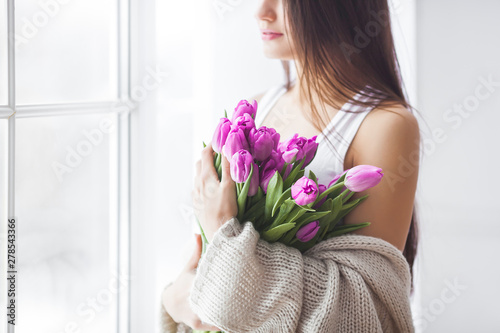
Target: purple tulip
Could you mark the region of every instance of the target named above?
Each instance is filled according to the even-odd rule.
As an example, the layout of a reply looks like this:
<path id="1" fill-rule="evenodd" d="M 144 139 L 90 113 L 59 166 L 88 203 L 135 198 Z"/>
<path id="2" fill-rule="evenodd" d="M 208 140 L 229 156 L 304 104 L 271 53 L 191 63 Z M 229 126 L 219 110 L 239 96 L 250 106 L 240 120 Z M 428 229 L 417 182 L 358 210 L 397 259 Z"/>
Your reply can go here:
<path id="1" fill-rule="evenodd" d="M 241 100 L 236 107 L 232 118 L 233 122 L 237 118 L 244 115 L 244 114 L 248 114 L 254 119 L 255 119 L 258 105 L 256 100 L 255 102 L 255 99 L 251 104 L 246 100 Z"/>
<path id="2" fill-rule="evenodd" d="M 272 168 L 278 169 L 280 172 L 283 167 L 285 162 L 283 161 L 281 153 L 275 150 L 272 150 L 270 155 L 266 160 L 261 163 L 261 169 L 263 169 L 270 163 L 272 164 L 271 167 Z"/>
<path id="3" fill-rule="evenodd" d="M 350 191 L 355 192 L 362 192 L 377 185 L 381 180 L 383 176 L 382 169 L 371 165 L 358 165 L 348 170 L 345 179 L 345 185 Z"/>
<path id="4" fill-rule="evenodd" d="M 327 200 L 328 196 L 326 196 L 318 202 L 313 208 L 316 209 L 320 208 L 324 203 Z M 322 194 L 327 188 L 326 186 L 322 184 L 318 184 L 318 188 L 319 192 L 318 196 Z"/>
<path id="5" fill-rule="evenodd" d="M 276 171 L 280 172 L 284 164 L 279 153 L 273 150 L 272 149 L 270 156 L 266 160 L 261 163 L 260 168 L 260 185 L 264 192 L 267 193 L 267 189 L 269 181 L 274 175 Z"/>
<path id="6" fill-rule="evenodd" d="M 280 172 L 276 169 L 269 169 L 262 172 L 261 171 L 260 182 L 260 187 L 262 188 L 263 192 L 267 194 L 267 191 L 269 183 L 272 178 L 275 174 L 276 172 Z"/>
<path id="7" fill-rule="evenodd" d="M 343 174 L 338 174 L 338 176 L 337 174 L 329 184 L 328 187 L 330 187 L 335 184 L 335 183 L 342 175 Z"/>
<path id="8" fill-rule="evenodd" d="M 253 118 L 248 114 L 247 115 L 246 113 L 241 116 L 236 118 L 233 122 L 233 128 L 239 127 L 243 129 L 244 133 L 248 136 L 250 132 L 250 130 L 255 128 L 255 122 Z"/>
<path id="9" fill-rule="evenodd" d="M 249 187 L 248 196 L 253 196 L 258 193 L 259 182 L 259 178 L 258 167 L 254 161 L 252 155 L 246 150 L 241 149 L 232 156 L 230 163 L 230 171 L 231 177 L 235 183 L 242 183 L 246 182 L 249 176 L 252 165 L 253 167 L 253 172 Z"/>
<path id="10" fill-rule="evenodd" d="M 316 143 L 317 136 L 312 137 L 311 139 L 307 139 L 304 137 L 298 137 L 298 134 L 295 134 L 289 139 L 279 144 L 278 150 L 283 153 L 283 158 L 287 163 L 291 163 L 291 161 L 295 158 L 297 163 L 304 159 L 303 169 L 313 160 L 316 153 L 318 147 L 318 143 Z"/>
<path id="11" fill-rule="evenodd" d="M 313 221 L 302 227 L 297 231 L 296 236 L 299 241 L 303 242 L 307 242 L 314 238 L 315 234 L 316 235 L 320 228 L 319 221 Z"/>
<path id="12" fill-rule="evenodd" d="M 230 120 L 226 118 L 221 118 L 214 133 L 212 141 L 212 147 L 215 152 L 220 153 L 222 149 L 226 142 L 227 136 L 231 129 L 231 125 L 232 125 Z"/>
<path id="13" fill-rule="evenodd" d="M 274 144 L 273 149 L 276 150 L 278 149 L 278 147 L 280 140 L 280 134 L 276 132 L 277 131 L 273 128 L 270 128 L 263 126 L 261 128 L 266 130 L 271 136 L 274 142 Z"/>
<path id="14" fill-rule="evenodd" d="M 317 136 L 313 136 L 312 138 L 307 140 L 307 141 L 303 147 L 304 157 L 305 161 L 304 162 L 303 167 L 305 167 L 310 164 L 310 163 L 313 159 L 316 153 L 318 147 L 318 143 L 316 142 Z"/>
<path id="15" fill-rule="evenodd" d="M 242 128 L 233 126 L 228 134 L 225 144 L 223 148 L 223 152 L 227 159 L 231 161 L 232 156 L 237 152 L 242 149 L 249 150 L 249 146 L 244 132 Z"/>
<path id="16" fill-rule="evenodd" d="M 248 140 L 250 148 L 250 151 L 256 160 L 260 161 L 264 161 L 270 156 L 273 149 L 277 148 L 279 142 L 280 136 L 274 129 L 263 126 L 260 129 L 252 128 L 248 136 Z"/>
<path id="17" fill-rule="evenodd" d="M 264 161 L 260 165 L 260 173 L 261 187 L 266 194 L 268 185 L 268 184 L 273 175 L 275 171 L 281 172 L 285 163 L 282 158 L 281 153 L 275 150 L 272 150 L 270 156 Z M 284 180 L 289 175 L 292 169 L 292 165 L 288 165 L 285 171 Z"/>
<path id="18" fill-rule="evenodd" d="M 303 146 L 307 143 L 307 139 L 302 137 L 299 138 L 297 133 L 292 136 L 292 137 L 285 141 L 280 143 L 278 147 L 278 151 L 282 153 L 282 157 L 285 162 L 291 163 L 294 158 L 296 158 L 296 161 L 300 161 L 304 156 Z"/>
<path id="19" fill-rule="evenodd" d="M 315 201 L 319 195 L 319 191 L 318 187 L 314 181 L 304 176 L 296 181 L 294 185 L 292 185 L 291 189 L 291 193 L 292 197 L 298 205 L 306 205 L 311 203 Z"/>

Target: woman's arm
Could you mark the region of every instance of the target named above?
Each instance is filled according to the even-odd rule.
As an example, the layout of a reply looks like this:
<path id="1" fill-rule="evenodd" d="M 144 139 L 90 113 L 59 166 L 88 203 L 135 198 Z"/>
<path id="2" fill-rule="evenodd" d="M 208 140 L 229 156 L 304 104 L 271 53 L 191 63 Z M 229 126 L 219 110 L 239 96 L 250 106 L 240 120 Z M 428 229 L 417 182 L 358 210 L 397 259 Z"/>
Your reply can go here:
<path id="1" fill-rule="evenodd" d="M 228 332 L 414 332 L 409 303 L 410 279 L 408 264 L 400 251 L 390 244 L 378 238 L 355 235 L 347 235 L 323 241 L 302 255 L 298 250 L 279 243 L 271 244 L 262 240 L 250 221 L 241 225 L 235 217 L 225 223 L 215 234 L 199 264 L 189 300 L 191 306 L 201 320 L 212 324 Z"/>
<path id="2" fill-rule="evenodd" d="M 363 192 L 357 193 L 352 197 L 355 199 L 368 194 L 370 198 L 362 203 L 344 218 L 345 224 L 365 222 L 371 222 L 370 226 L 355 231 L 356 234 L 377 237 L 383 239 L 397 247 L 402 251 L 405 245 L 413 209 L 418 177 L 420 153 L 420 141 L 418 121 L 413 114 L 403 107 L 393 107 L 391 108 L 380 108 L 372 110 L 363 121 L 346 155 L 346 167 L 350 168 L 356 165 L 373 165 L 383 169 L 384 176 L 378 185 Z"/>

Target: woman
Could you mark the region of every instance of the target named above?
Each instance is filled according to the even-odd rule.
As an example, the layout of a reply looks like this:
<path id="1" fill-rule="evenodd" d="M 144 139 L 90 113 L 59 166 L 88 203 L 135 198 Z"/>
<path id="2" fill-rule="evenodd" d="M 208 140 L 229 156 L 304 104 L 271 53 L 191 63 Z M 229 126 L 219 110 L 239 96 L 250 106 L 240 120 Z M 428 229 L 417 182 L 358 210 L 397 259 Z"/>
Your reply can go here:
<path id="1" fill-rule="evenodd" d="M 200 330 L 219 330 L 214 326 L 203 323 L 192 309 L 206 321 L 232 332 L 277 332 L 384 331 L 413 332 L 408 296 L 413 263 L 416 253 L 417 232 L 414 209 L 420 154 L 420 140 L 418 123 L 404 95 L 391 30 L 387 0 L 261 0 L 256 16 L 261 33 L 266 57 L 281 59 L 288 77 L 286 85 L 273 88 L 254 98 L 260 103 L 256 124 L 275 128 L 283 139 L 294 133 L 307 137 L 318 135 L 320 142 L 316 158 L 309 166 L 326 184 L 335 175 L 356 165 L 367 164 L 382 168 L 385 175 L 380 184 L 354 197 L 371 196 L 343 219 L 345 224 L 369 221 L 371 225 L 346 238 L 350 240 L 348 246 L 337 240 L 302 256 L 286 247 L 272 246 L 258 238 L 251 224 L 234 219 L 237 212 L 234 185 L 229 175 L 228 162 L 224 159 L 222 180 L 218 182 L 212 163 L 213 150 L 209 146 L 202 151 L 202 160 L 198 162 L 193 198 L 197 203 L 197 215 L 211 245 L 210 252 L 195 274 L 200 252 L 200 238 L 193 257 L 177 280 L 166 288 L 162 297 L 166 315 L 170 314 L 167 331 L 186 330 L 188 326 Z M 294 60 L 298 79 L 290 80 L 289 60 Z M 226 298 L 219 295 L 224 293 L 224 283 L 230 291 Z M 226 276 L 224 272 L 238 272 L 239 276 Z M 218 281 L 212 281 L 209 276 L 215 276 L 219 272 Z"/>

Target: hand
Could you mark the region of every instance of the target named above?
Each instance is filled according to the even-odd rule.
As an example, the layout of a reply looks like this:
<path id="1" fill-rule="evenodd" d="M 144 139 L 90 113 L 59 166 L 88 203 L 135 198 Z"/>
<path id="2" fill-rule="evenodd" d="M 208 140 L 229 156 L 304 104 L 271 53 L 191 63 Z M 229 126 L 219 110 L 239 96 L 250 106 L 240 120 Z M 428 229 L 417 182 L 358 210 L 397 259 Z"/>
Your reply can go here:
<path id="1" fill-rule="evenodd" d="M 218 229 L 227 221 L 233 217 L 237 216 L 238 212 L 235 183 L 232 179 L 230 173 L 230 163 L 223 154 L 221 165 L 222 163 L 221 181 L 219 181 L 217 173 L 214 166 L 214 152 L 210 143 L 202 152 L 202 158 L 196 164 L 196 173 L 192 195 L 195 213 L 202 227 L 208 242 L 211 242 L 213 236 Z"/>
<path id="2" fill-rule="evenodd" d="M 211 325 L 203 323 L 195 313 L 191 309 L 188 302 L 190 291 L 195 275 L 195 270 L 200 259 L 202 250 L 201 235 L 196 235 L 196 240 L 195 251 L 185 267 L 174 283 L 165 289 L 162 295 L 162 302 L 166 312 L 170 315 L 175 322 L 179 323 L 183 323 L 195 330 L 206 331 L 220 331 L 220 329 Z"/>

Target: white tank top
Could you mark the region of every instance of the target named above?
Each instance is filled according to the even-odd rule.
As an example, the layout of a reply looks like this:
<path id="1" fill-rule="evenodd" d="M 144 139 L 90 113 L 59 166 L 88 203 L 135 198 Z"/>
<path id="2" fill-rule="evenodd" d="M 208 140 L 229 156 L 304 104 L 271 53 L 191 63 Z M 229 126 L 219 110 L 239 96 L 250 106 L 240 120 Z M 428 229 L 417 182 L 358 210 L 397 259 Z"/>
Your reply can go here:
<path id="1" fill-rule="evenodd" d="M 366 115 L 374 108 L 372 107 L 365 107 L 352 104 L 353 100 L 366 101 L 370 98 L 362 95 L 358 94 L 341 108 L 326 127 L 323 132 L 319 134 L 316 141 L 318 142 L 318 150 L 314 159 L 305 170 L 305 176 L 309 176 L 309 170 L 313 171 L 317 177 L 320 184 L 328 185 L 333 178 L 344 171 L 344 160 L 348 149 Z M 285 85 L 279 85 L 273 87 L 266 92 L 259 102 L 256 120 L 256 126 L 260 127 L 262 122 L 269 111 L 276 103 L 281 96 L 287 91 Z M 324 138 L 328 137 L 330 142 L 335 146 L 336 152 Z M 281 138 L 282 141 L 289 138 Z"/>

